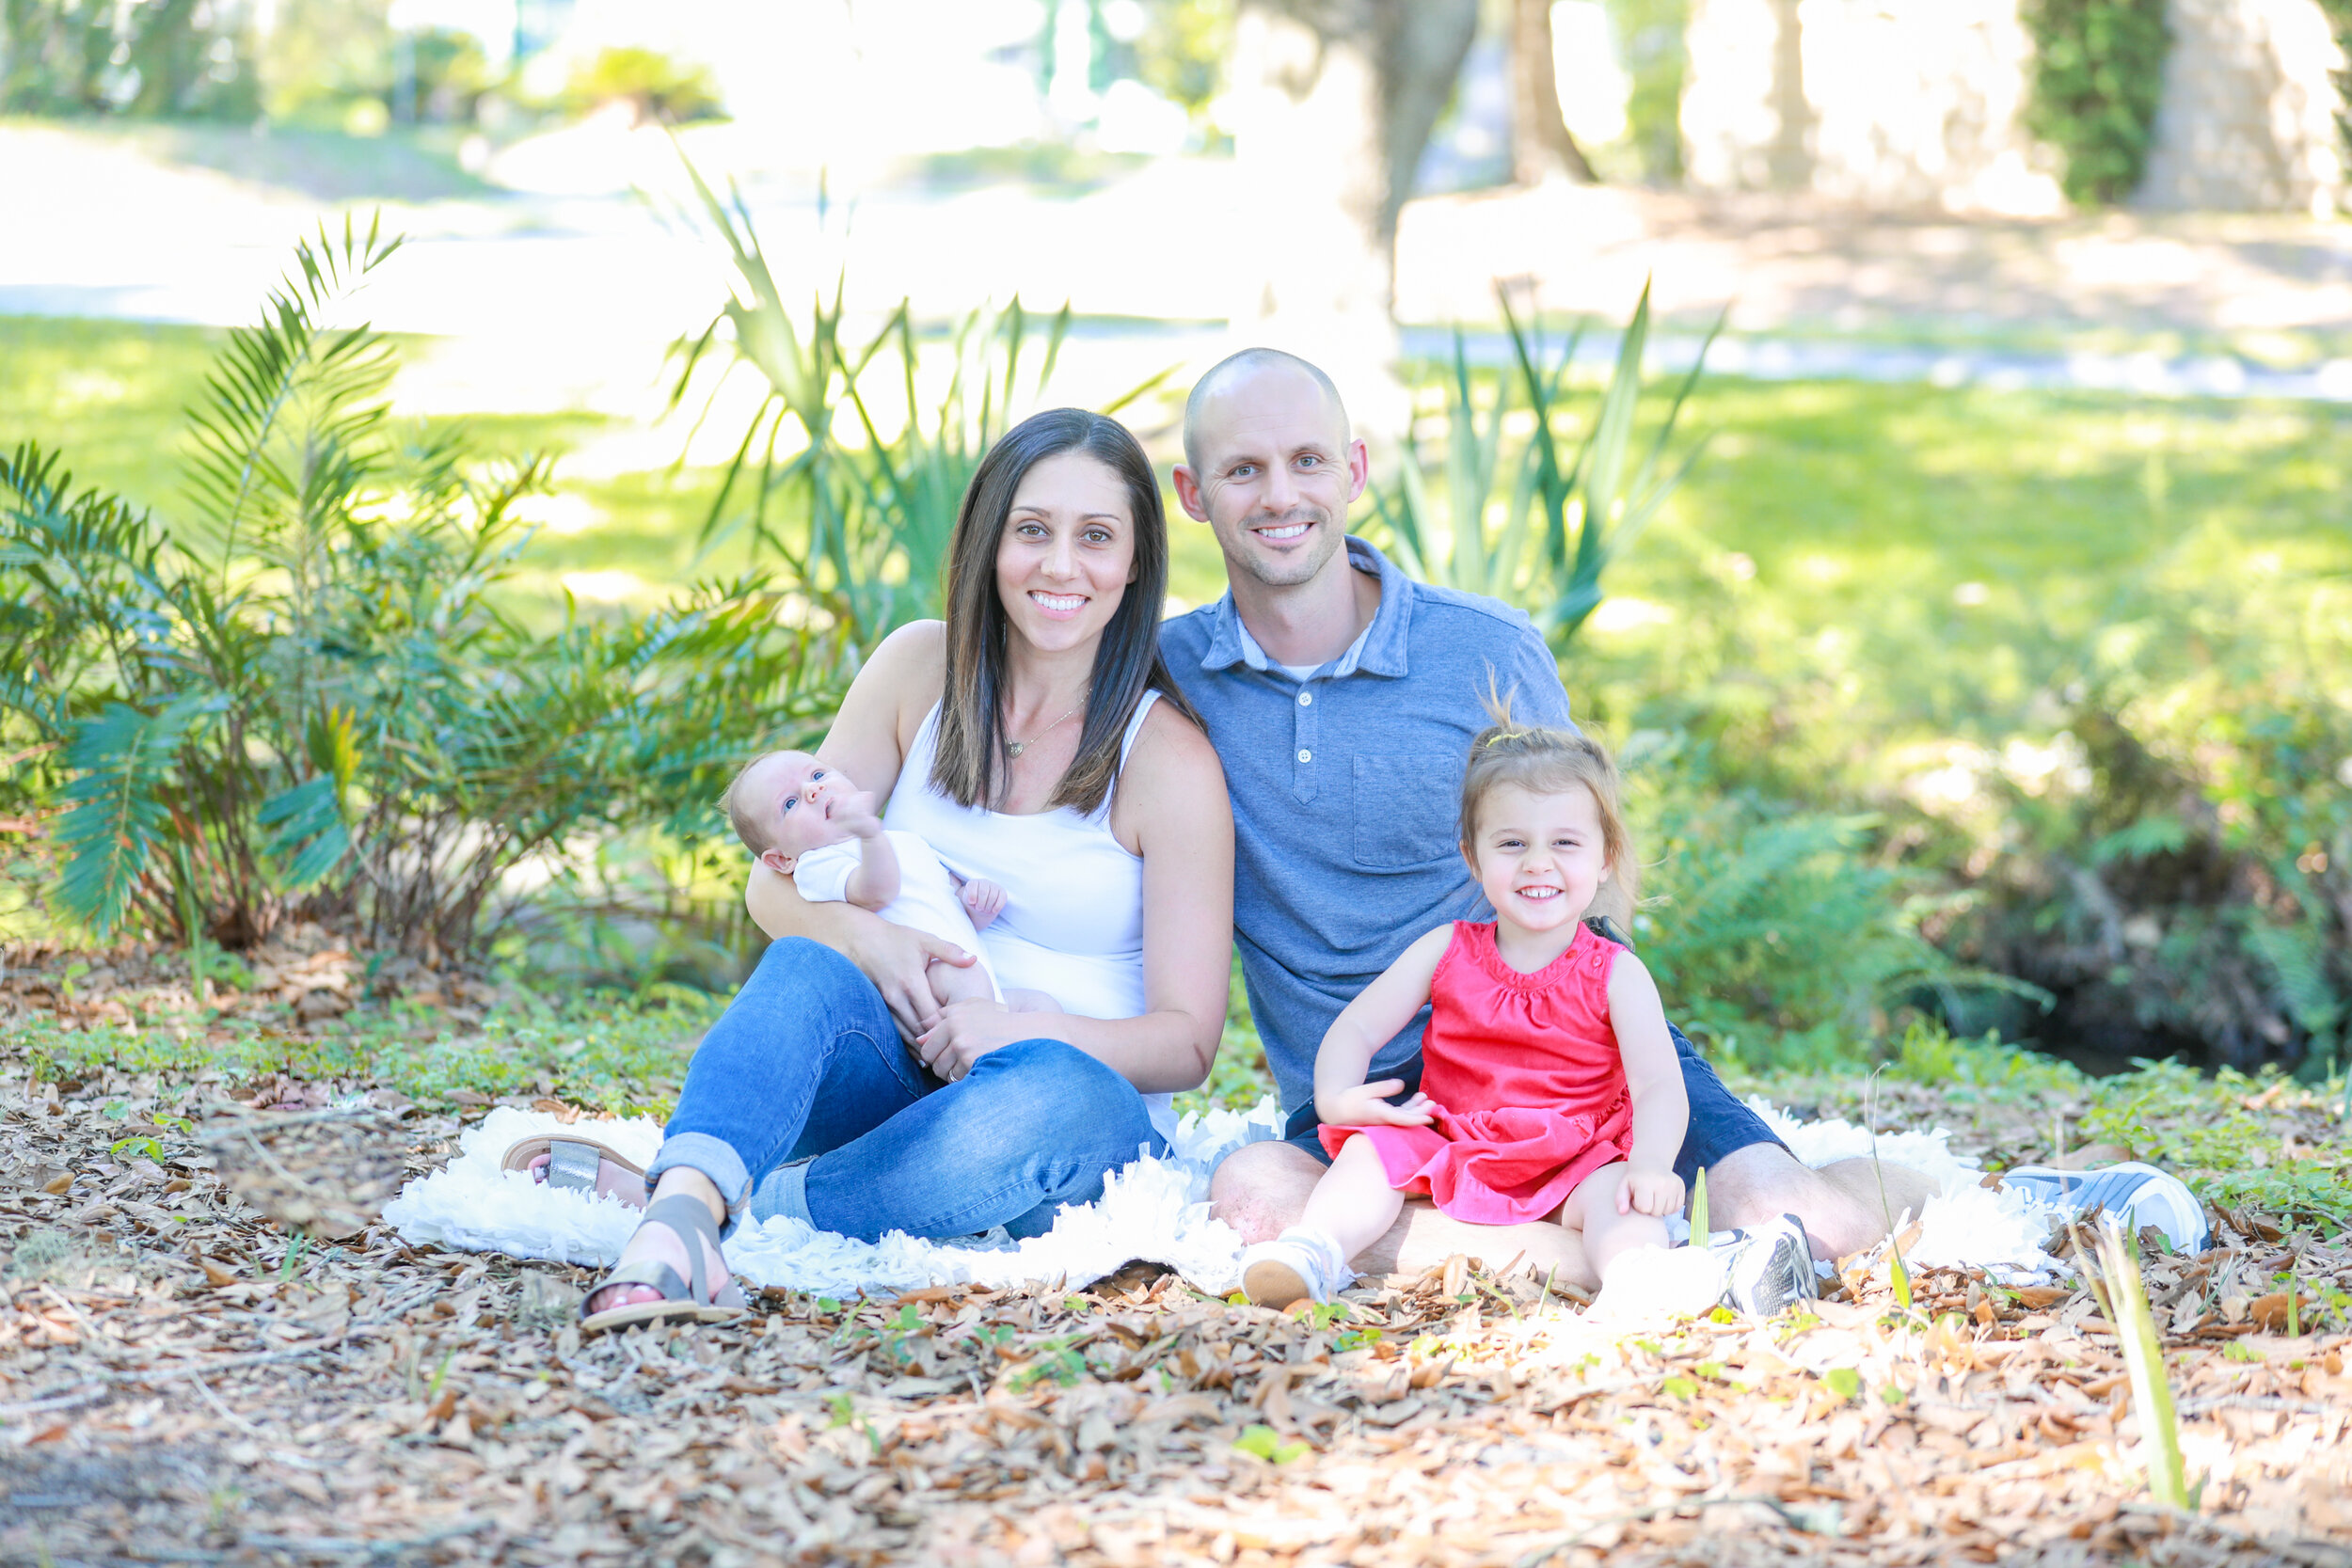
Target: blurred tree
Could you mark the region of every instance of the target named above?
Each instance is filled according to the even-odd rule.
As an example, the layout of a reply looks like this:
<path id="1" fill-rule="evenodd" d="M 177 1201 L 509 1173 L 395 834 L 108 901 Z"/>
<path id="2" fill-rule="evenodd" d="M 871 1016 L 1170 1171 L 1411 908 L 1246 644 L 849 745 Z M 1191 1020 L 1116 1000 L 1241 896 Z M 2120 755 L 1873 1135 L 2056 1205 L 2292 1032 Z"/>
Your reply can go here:
<path id="1" fill-rule="evenodd" d="M 113 7 L 103 0 L 0 0 L 0 112 L 47 114 L 98 113 L 109 108 L 101 85 L 113 45 Z"/>
<path id="2" fill-rule="evenodd" d="M 0 0 L 0 112 L 65 115 L 118 113 L 221 119 L 247 119 L 260 109 L 246 8 L 230 0 Z"/>
<path id="3" fill-rule="evenodd" d="M 441 28 L 428 28 L 408 36 L 409 66 L 403 82 L 410 97 L 393 106 L 395 117 L 413 122 L 466 123 L 474 120 L 479 102 L 493 85 L 490 66 L 479 41 L 470 34 Z"/>
<path id="4" fill-rule="evenodd" d="M 1610 21 L 1624 55 L 1622 63 L 1632 84 L 1627 103 L 1628 135 L 1642 179 L 1655 184 L 1678 184 L 1683 173 L 1680 108 L 1686 60 L 1685 34 L 1689 24 L 1690 0 L 1607 0 Z"/>
<path id="5" fill-rule="evenodd" d="M 1146 24 L 1132 45 L 1137 78 L 1163 97 L 1183 106 L 1199 120 L 1224 86 L 1223 68 L 1233 46 L 1236 0 L 1153 0 L 1144 7 Z"/>
<path id="6" fill-rule="evenodd" d="M 706 67 L 676 60 L 647 48 L 610 46 L 574 72 L 565 95 L 574 107 L 586 109 L 622 101 L 632 105 L 639 124 L 654 119 L 669 124 L 723 118 L 723 105 L 716 80 Z"/>
<path id="7" fill-rule="evenodd" d="M 2338 95 L 2336 120 L 2343 148 L 2348 155 L 2352 155 L 2352 0 L 2318 0 L 2344 61 L 2332 73 Z"/>
<path id="8" fill-rule="evenodd" d="M 1511 0 L 1512 111 L 1511 128 L 1514 178 L 1518 184 L 1535 184 L 1560 171 L 1588 184 L 1597 181 L 1595 171 L 1566 126 L 1557 87 L 1550 0 Z"/>
<path id="9" fill-rule="evenodd" d="M 1394 375 L 1393 254 L 1397 219 L 1432 132 L 1450 98 L 1479 24 L 1479 0 L 1244 0 L 1237 16 L 1232 71 L 1236 180 L 1241 200 L 1232 230 L 1250 254 L 1255 278 L 1232 312 L 1235 331 L 1313 358 L 1341 382 L 1359 420 L 1383 435 L 1402 432 L 1407 404 Z"/>
<path id="10" fill-rule="evenodd" d="M 2163 86 L 2164 63 L 2171 42 L 2165 0 L 2025 0 L 2020 12 L 2038 47 L 2026 124 L 2034 135 L 2060 150 L 2066 163 L 2061 183 L 2069 199 L 2085 205 L 2121 202 L 2138 185 L 2153 142 Z"/>
<path id="11" fill-rule="evenodd" d="M 357 103 L 388 105 L 394 83 L 393 40 L 388 19 L 388 0 L 282 0 L 262 46 L 260 62 L 265 112 L 275 120 L 324 120 L 340 124 Z M 380 107 L 373 113 L 378 121 L 384 117 Z"/>

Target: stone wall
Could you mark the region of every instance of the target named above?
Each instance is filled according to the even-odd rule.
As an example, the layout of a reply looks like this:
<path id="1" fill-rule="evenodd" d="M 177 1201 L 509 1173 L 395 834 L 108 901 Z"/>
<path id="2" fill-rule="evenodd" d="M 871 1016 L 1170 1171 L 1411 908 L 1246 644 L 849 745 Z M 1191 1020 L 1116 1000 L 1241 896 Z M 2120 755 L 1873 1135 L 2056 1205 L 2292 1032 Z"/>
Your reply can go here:
<path id="1" fill-rule="evenodd" d="M 2169 0 L 2169 18 L 2173 35 L 2153 149 L 2135 204 L 2153 208 L 2262 211 L 2302 210 L 2322 216 L 2334 210 L 2346 182 L 2343 150 L 2334 118 L 2339 99 L 2330 74 L 2343 61 L 2322 9 L 2312 0 Z"/>
<path id="2" fill-rule="evenodd" d="M 1689 181 L 1699 189 L 1801 191 L 1879 209 L 2035 216 L 2063 210 L 2056 154 L 2029 137 L 2023 126 L 2034 46 L 2014 0 L 1693 0 L 1681 119 Z M 2316 0 L 2169 0 L 2174 38 L 2153 152 L 2139 200 L 2150 207 L 2329 211 L 2344 193 L 2344 166 L 2333 118 L 2338 98 L 2328 74 L 2341 58 Z"/>

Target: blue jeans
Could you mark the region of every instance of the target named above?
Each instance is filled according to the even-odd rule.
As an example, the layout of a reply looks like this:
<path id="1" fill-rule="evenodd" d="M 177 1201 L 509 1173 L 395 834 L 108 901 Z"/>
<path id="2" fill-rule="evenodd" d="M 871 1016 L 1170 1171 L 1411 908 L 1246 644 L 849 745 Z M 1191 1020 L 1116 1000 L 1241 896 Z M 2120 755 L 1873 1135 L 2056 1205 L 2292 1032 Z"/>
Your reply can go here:
<path id="1" fill-rule="evenodd" d="M 1038 1037 L 988 1053 L 959 1083 L 942 1084 L 908 1052 L 878 990 L 848 959 L 817 942 L 789 938 L 771 943 L 753 975 L 694 1053 L 660 1155 L 646 1173 L 649 1188 L 666 1170 L 684 1165 L 710 1178 L 727 1203 L 729 1232 L 747 1212 L 755 1221 L 781 1213 L 826 1230 L 873 1242 L 893 1229 L 926 1238 L 963 1236 L 1002 1225 L 1017 1239 L 1050 1230 L 1059 1207 L 1099 1198 L 1106 1172 L 1167 1147 L 1152 1128 L 1138 1092 L 1115 1071 L 1067 1043 Z"/>

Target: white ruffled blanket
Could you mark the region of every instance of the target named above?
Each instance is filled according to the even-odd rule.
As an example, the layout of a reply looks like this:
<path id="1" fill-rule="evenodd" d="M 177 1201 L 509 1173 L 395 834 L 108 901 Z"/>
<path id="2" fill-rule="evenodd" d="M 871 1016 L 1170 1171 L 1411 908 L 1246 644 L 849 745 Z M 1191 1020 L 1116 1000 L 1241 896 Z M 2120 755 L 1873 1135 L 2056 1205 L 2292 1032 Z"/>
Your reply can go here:
<path id="1" fill-rule="evenodd" d="M 1208 1212 L 1208 1176 L 1226 1153 L 1277 1123 L 1270 1098 L 1247 1115 L 1222 1110 L 1184 1117 L 1169 1158 L 1141 1158 L 1110 1177 L 1103 1199 L 1066 1207 L 1049 1234 L 1016 1243 L 1002 1235 L 960 1242 L 926 1242 L 897 1233 L 869 1244 L 780 1217 L 740 1227 L 723 1248 L 733 1272 L 750 1283 L 837 1296 L 963 1282 L 1001 1288 L 1031 1281 L 1079 1289 L 1138 1259 L 1165 1264 L 1200 1290 L 1222 1295 L 1238 1287 L 1239 1237 Z M 445 1168 L 407 1183 L 383 1215 L 412 1244 L 603 1266 L 612 1263 L 636 1226 L 637 1211 L 613 1199 L 549 1187 L 499 1166 L 504 1151 L 522 1137 L 565 1130 L 555 1116 L 500 1107 L 461 1136 L 462 1154 Z M 1915 1267 L 1976 1264 L 2012 1283 L 2049 1274 L 2055 1265 L 2042 1249 L 2050 1213 L 2021 1192 L 1982 1188 L 1977 1161 L 1950 1151 L 1948 1131 L 1878 1133 L 1878 1159 L 1928 1175 L 1941 1189 L 1918 1217 L 1922 1231 L 1906 1255 Z M 1749 1101 L 1808 1165 L 1870 1155 L 1874 1140 L 1868 1131 L 1839 1119 L 1801 1124 L 1757 1098 Z M 649 1118 L 585 1123 L 580 1128 L 645 1164 L 659 1151 L 660 1128 Z"/>

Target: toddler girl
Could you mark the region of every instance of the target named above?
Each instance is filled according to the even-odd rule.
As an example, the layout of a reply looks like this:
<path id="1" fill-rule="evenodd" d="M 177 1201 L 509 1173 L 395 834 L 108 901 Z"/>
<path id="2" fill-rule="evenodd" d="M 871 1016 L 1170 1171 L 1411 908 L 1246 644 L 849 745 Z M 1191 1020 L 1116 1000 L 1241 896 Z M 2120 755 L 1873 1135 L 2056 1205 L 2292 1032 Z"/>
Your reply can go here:
<path id="1" fill-rule="evenodd" d="M 1617 773 L 1602 746 L 1571 731 L 1512 725 L 1505 707 L 1473 743 L 1460 795 L 1461 850 L 1497 915 L 1493 923 L 1456 922 L 1425 934 L 1341 1013 L 1322 1041 L 1315 1069 L 1315 1104 L 1324 1148 L 1335 1157 L 1295 1227 L 1243 1253 L 1244 1287 L 1252 1301 L 1279 1307 L 1307 1295 L 1323 1301 L 1353 1279 L 1347 1262 L 1392 1226 L 1406 1194 L 1425 1195 L 1454 1219 L 1502 1226 L 1550 1217 L 1581 1233 L 1594 1289 L 1632 1248 L 1667 1245 L 1663 1217 L 1682 1207 L 1684 1183 L 1672 1171 L 1689 1121 L 1682 1077 L 1653 979 L 1631 952 L 1583 923 L 1589 914 L 1631 914 L 1639 874 L 1620 809 Z M 1427 1003 L 1421 1092 L 1393 1105 L 1404 1081 L 1363 1082 L 1372 1056 Z"/>

